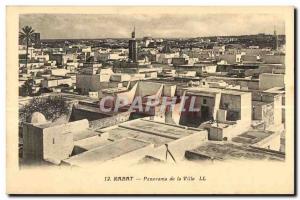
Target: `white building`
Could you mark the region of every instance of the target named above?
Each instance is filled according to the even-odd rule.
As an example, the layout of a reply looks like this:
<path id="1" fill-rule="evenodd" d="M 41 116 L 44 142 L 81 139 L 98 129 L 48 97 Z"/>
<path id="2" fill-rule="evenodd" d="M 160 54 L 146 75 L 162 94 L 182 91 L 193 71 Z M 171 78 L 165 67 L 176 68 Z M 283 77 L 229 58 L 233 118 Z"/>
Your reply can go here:
<path id="1" fill-rule="evenodd" d="M 266 90 L 275 87 L 283 87 L 284 89 L 285 85 L 284 78 L 284 74 L 277 74 L 267 73 L 263 73 L 259 75 L 259 89 L 262 90 Z"/>

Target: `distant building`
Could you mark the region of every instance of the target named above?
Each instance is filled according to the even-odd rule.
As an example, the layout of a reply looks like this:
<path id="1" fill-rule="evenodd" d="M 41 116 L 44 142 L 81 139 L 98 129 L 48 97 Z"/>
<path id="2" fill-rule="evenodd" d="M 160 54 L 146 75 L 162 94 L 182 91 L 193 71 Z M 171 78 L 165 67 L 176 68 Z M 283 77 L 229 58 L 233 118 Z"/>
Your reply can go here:
<path id="1" fill-rule="evenodd" d="M 191 87 L 186 89 L 184 96 L 188 97 L 184 104 L 185 111 L 181 112 L 180 123 L 181 125 L 185 125 L 195 127 L 205 128 L 209 130 L 209 140 L 229 140 L 233 137 L 249 128 L 251 124 L 251 92 L 244 92 L 236 90 L 225 90 L 213 88 L 195 88 Z M 198 110 L 194 111 L 189 110 L 191 105 Z"/>
<path id="2" fill-rule="evenodd" d="M 261 92 L 259 93 L 253 93 L 252 104 L 252 119 L 255 120 L 259 120 L 263 122 L 264 126 L 263 125 L 264 130 L 281 131 L 284 129 L 282 121 L 283 121 L 282 116 L 282 114 L 284 110 L 282 104 L 282 94 L 274 94 L 267 92 Z"/>
<path id="3" fill-rule="evenodd" d="M 135 38 L 135 27 L 134 30 L 133 30 L 131 39 L 129 41 L 129 59 L 134 62 L 138 61 L 137 60 L 137 42 Z"/>
<path id="4" fill-rule="evenodd" d="M 55 77 L 55 76 L 48 79 L 45 79 L 41 81 L 41 84 L 43 88 L 51 88 L 56 87 L 61 85 L 65 85 L 72 86 L 72 79 L 69 77 L 61 77 L 59 76 Z"/>
<path id="5" fill-rule="evenodd" d="M 36 48 L 40 48 L 41 47 L 40 34 L 41 33 L 33 33 L 33 35 L 34 41 L 33 41 L 35 45 L 33 46 Z"/>
<path id="6" fill-rule="evenodd" d="M 148 47 L 149 45 L 153 40 L 151 37 L 144 37 L 143 40 L 145 47 Z"/>
<path id="7" fill-rule="evenodd" d="M 94 54 L 95 59 L 101 61 L 116 60 L 124 59 L 124 56 L 122 55 L 119 54 L 121 53 L 100 53 L 98 52 Z"/>
<path id="8" fill-rule="evenodd" d="M 50 53 L 49 58 L 50 61 L 56 61 L 57 66 L 61 67 L 63 63 L 63 54 L 61 53 Z"/>
<path id="9" fill-rule="evenodd" d="M 267 73 L 263 73 L 259 75 L 259 88 L 260 90 L 264 90 L 269 89 L 275 87 L 285 87 L 284 74 L 277 74 Z"/>
<path id="10" fill-rule="evenodd" d="M 193 64 L 188 64 L 175 66 L 174 68 L 178 74 L 180 74 L 184 73 L 188 71 L 193 71 L 197 73 L 195 74 L 201 75 L 209 73 L 215 73 L 216 71 L 217 65 L 213 64 L 200 64 L 197 63 Z"/>
<path id="11" fill-rule="evenodd" d="M 81 72 L 82 73 L 77 74 L 76 79 L 76 87 L 80 92 L 82 94 L 87 94 L 90 92 L 95 92 L 100 90 L 101 88 L 101 83 L 110 81 L 110 78 L 113 73 L 113 72 L 110 68 L 106 69 L 100 68 L 101 64 L 91 64 L 93 65 L 89 65 L 89 67 L 85 67 Z"/>
<path id="12" fill-rule="evenodd" d="M 274 37 L 273 35 L 274 39 L 274 48 L 273 46 L 274 50 L 276 50 L 277 52 L 278 48 L 278 36 L 275 28 L 274 31 Z"/>
<path id="13" fill-rule="evenodd" d="M 223 55 L 225 52 L 225 45 L 221 45 L 223 46 L 214 46 L 213 48 L 213 52 L 215 56 Z"/>

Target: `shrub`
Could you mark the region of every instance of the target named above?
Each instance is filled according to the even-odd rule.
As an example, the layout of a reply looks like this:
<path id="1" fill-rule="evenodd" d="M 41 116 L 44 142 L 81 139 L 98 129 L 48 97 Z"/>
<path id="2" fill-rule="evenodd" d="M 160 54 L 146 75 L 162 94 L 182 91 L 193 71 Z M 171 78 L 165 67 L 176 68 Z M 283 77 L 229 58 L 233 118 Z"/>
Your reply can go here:
<path id="1" fill-rule="evenodd" d="M 19 121 L 20 125 L 28 119 L 35 112 L 39 112 L 43 114 L 48 121 L 53 121 L 57 119 L 63 115 L 67 115 L 69 113 L 70 109 L 69 104 L 66 100 L 61 97 L 63 96 L 50 96 L 48 97 L 35 97 L 26 105 L 19 110 Z"/>

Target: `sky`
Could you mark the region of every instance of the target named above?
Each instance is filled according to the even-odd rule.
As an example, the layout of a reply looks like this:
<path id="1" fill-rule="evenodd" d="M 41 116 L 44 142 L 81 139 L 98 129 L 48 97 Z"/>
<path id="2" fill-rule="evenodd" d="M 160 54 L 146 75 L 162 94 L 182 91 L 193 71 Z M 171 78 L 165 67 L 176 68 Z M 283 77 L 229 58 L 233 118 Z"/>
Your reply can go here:
<path id="1" fill-rule="evenodd" d="M 134 25 L 136 28 L 136 37 L 141 38 L 147 36 L 158 38 L 200 37 L 212 36 L 240 35 L 261 33 L 272 34 L 275 26 L 278 34 L 284 34 L 284 22 L 279 15 L 261 14 L 217 14 L 181 15 L 170 14 L 142 15 L 124 14 L 120 15 L 116 14 L 25 14 L 20 16 L 19 21 L 20 28 L 27 25 L 32 27 L 35 31 L 41 33 L 41 39 L 77 39 L 116 38 L 129 38 Z"/>

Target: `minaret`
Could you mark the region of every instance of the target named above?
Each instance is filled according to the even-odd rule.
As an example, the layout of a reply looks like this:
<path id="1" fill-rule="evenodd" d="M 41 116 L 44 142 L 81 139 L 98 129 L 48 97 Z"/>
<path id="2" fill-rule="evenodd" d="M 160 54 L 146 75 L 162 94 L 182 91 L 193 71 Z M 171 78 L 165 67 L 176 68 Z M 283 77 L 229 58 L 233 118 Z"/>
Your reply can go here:
<path id="1" fill-rule="evenodd" d="M 276 31 L 276 27 L 274 25 L 274 50 L 276 50 L 277 52 L 278 48 L 278 36 Z"/>
<path id="2" fill-rule="evenodd" d="M 137 60 L 137 42 L 135 38 L 135 26 L 131 35 L 131 39 L 129 41 L 129 59 L 134 62 L 138 61 Z"/>
<path id="3" fill-rule="evenodd" d="M 135 25 L 132 33 L 132 39 L 135 39 Z"/>

